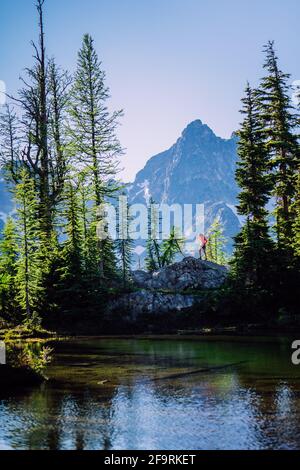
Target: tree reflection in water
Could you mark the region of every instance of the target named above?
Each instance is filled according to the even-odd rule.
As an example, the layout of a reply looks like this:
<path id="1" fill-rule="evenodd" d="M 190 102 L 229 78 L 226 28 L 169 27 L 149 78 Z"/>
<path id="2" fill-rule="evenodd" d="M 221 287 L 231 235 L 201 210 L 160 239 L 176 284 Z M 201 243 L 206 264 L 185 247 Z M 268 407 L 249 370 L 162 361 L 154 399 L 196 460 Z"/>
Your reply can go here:
<path id="1" fill-rule="evenodd" d="M 300 448 L 300 384 L 297 368 L 290 363 L 290 343 L 285 341 L 263 342 L 234 341 L 218 338 L 214 341 L 192 340 L 99 340 L 60 342 L 55 345 L 55 360 L 48 370 L 50 381 L 40 387 L 3 398 L 0 402 L 0 448 L 33 449 L 260 449 Z M 185 372 L 243 361 L 240 365 L 220 370 L 184 376 Z M 164 380 L 165 376 L 180 374 L 178 378 Z"/>

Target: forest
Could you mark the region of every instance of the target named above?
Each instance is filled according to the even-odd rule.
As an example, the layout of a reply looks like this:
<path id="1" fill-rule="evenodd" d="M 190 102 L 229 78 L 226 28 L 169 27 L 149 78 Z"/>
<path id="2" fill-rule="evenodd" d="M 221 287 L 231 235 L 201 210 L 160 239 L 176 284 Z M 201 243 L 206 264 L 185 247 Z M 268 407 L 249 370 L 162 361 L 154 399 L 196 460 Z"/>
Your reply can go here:
<path id="1" fill-rule="evenodd" d="M 109 329 L 105 322 L 105 305 L 111 299 L 134 288 L 131 282 L 131 261 L 134 245 L 127 227 L 118 227 L 119 237 L 116 241 L 109 238 L 101 240 L 97 235 L 97 225 L 103 221 L 97 208 L 105 201 L 115 199 L 127 190 L 118 177 L 120 165 L 126 165 L 125 152 L 117 137 L 117 132 L 124 110 L 109 111 L 110 91 L 106 83 L 106 77 L 92 37 L 86 33 L 78 53 L 77 68 L 73 74 L 48 57 L 45 31 L 44 0 L 37 0 L 39 34 L 38 41 L 32 43 L 34 64 L 25 69 L 17 96 L 10 96 L 0 116 L 0 154 L 2 170 L 16 207 L 15 214 L 7 220 L 0 242 L 0 320 L 12 327 L 23 324 L 29 327 L 71 325 L 74 318 L 80 318 L 83 323 L 96 321 L 100 332 L 112 331 L 113 319 L 109 319 Z M 300 242 L 300 153 L 299 140 L 300 110 L 292 101 L 293 92 L 288 73 L 281 71 L 274 43 L 270 41 L 265 47 L 264 75 L 256 89 L 247 84 L 242 102 L 242 122 L 237 132 L 239 160 L 236 171 L 236 179 L 240 189 L 237 211 L 245 220 L 243 228 L 235 238 L 233 256 L 228 260 L 223 251 L 222 229 L 217 221 L 210 231 L 209 260 L 230 266 L 230 276 L 225 285 L 211 294 L 204 308 L 218 318 L 225 314 L 240 322 L 262 319 L 275 322 L 288 317 L 299 324 Z M 150 226 L 146 262 L 147 270 L 153 271 L 172 263 L 184 249 L 184 240 L 176 236 L 176 227 L 171 231 L 169 239 L 162 242 L 152 237 Z M 189 318 L 185 316 L 185 327 L 189 327 Z M 115 325 L 116 334 L 123 327 Z"/>

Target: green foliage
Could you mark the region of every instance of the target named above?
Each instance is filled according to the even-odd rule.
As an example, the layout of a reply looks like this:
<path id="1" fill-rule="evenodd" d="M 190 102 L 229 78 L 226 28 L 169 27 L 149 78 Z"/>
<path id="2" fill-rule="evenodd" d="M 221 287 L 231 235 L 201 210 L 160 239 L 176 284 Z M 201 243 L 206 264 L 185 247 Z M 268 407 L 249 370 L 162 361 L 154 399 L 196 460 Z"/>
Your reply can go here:
<path id="1" fill-rule="evenodd" d="M 175 259 L 178 254 L 183 254 L 184 241 L 183 237 L 179 235 L 178 230 L 173 226 L 170 233 L 168 239 L 164 240 L 160 247 L 161 255 L 161 259 L 162 267 L 167 266 L 174 263 Z"/>
<path id="2" fill-rule="evenodd" d="M 125 288 L 130 280 L 130 275 L 132 258 L 133 248 L 133 241 L 131 237 L 130 229 L 130 225 L 132 218 L 130 212 L 130 208 L 128 204 L 127 199 L 125 195 L 119 199 L 119 207 L 117 210 L 117 231 L 118 237 L 116 241 L 116 249 L 119 259 L 121 270 L 122 275 L 123 287 Z"/>
<path id="3" fill-rule="evenodd" d="M 19 368 L 23 368 L 31 370 L 42 376 L 44 375 L 44 371 L 47 366 L 51 363 L 53 350 L 51 347 L 43 346 L 37 343 L 35 344 L 25 343 L 20 347 L 8 346 L 7 354 L 9 363 L 12 367 Z"/>
<path id="4" fill-rule="evenodd" d="M 6 318 L 17 318 L 18 310 L 16 299 L 17 290 L 16 279 L 18 256 L 18 248 L 16 226 L 14 221 L 9 217 L 4 228 L 2 239 L 0 241 L 0 303 L 2 316 Z"/>
<path id="5" fill-rule="evenodd" d="M 160 229 L 159 208 L 151 198 L 148 209 L 148 238 L 146 246 L 147 252 L 146 263 L 146 267 L 149 272 L 153 272 L 171 264 L 174 262 L 178 254 L 183 254 L 184 238 L 180 235 L 178 230 L 173 225 L 167 239 L 160 241 Z"/>
<path id="6" fill-rule="evenodd" d="M 293 211 L 295 215 L 293 225 L 293 245 L 294 253 L 297 258 L 297 262 L 299 263 L 300 261 L 300 170 L 298 174 L 297 193 L 293 207 Z"/>
<path id="7" fill-rule="evenodd" d="M 117 122 L 122 113 L 121 111 L 109 113 L 106 102 L 109 96 L 109 91 L 105 84 L 105 75 L 95 49 L 93 39 L 88 35 L 84 35 L 82 47 L 78 54 L 78 63 L 71 92 L 70 107 L 69 105 L 70 124 L 68 129 L 70 140 L 69 146 L 72 154 L 72 159 L 76 167 L 85 170 L 85 181 L 90 184 L 94 203 L 98 208 L 116 189 L 111 185 L 111 180 L 118 170 L 118 156 L 121 152 L 121 148 L 115 133 Z M 89 230 L 88 242 L 93 253 L 93 259 L 97 264 L 101 278 L 110 277 L 115 270 L 113 266 L 114 252 L 112 243 L 108 240 L 100 240 L 97 236 L 97 225 L 104 222 L 96 208 L 92 214 L 91 226 L 93 230 Z"/>
<path id="8" fill-rule="evenodd" d="M 116 158 L 121 151 L 119 143 L 115 135 L 115 130 L 121 111 L 110 114 L 107 107 L 106 102 L 109 96 L 109 91 L 105 84 L 105 73 L 102 68 L 95 49 L 93 39 L 88 35 L 84 35 L 82 47 L 78 54 L 78 62 L 71 94 L 69 111 L 71 122 L 69 133 L 71 140 L 70 144 L 73 151 L 73 158 L 79 165 L 83 165 L 89 172 L 92 181 L 96 204 L 100 205 L 107 192 L 107 181 L 116 173 L 118 162 Z"/>
<path id="9" fill-rule="evenodd" d="M 151 198 L 149 202 L 148 213 L 148 237 L 146 246 L 147 254 L 145 262 L 147 270 L 150 272 L 156 271 L 162 267 L 161 251 L 159 239 L 159 227 L 160 223 L 159 219 L 158 208 L 152 198 Z"/>
<path id="10" fill-rule="evenodd" d="M 279 68 L 273 42 L 269 42 L 265 47 L 266 59 L 264 66 L 268 74 L 262 79 L 257 95 L 257 101 L 261 119 L 263 126 L 263 131 L 265 142 L 265 146 L 268 156 L 268 167 L 273 185 L 273 194 L 276 199 L 276 230 L 278 243 L 281 250 L 287 250 L 292 243 L 292 226 L 295 216 L 293 203 L 297 193 L 297 175 L 300 165 L 300 158 L 299 145 L 295 131 L 299 123 L 299 118 L 294 112 L 291 101 L 292 89 L 288 82 L 290 75 L 282 72 Z"/>
<path id="11" fill-rule="evenodd" d="M 16 211 L 17 213 L 16 221 L 18 238 L 19 254 L 19 258 L 17 264 L 16 280 L 17 290 L 17 300 L 24 314 L 29 318 L 34 311 L 39 307 L 41 296 L 43 292 L 41 282 L 42 279 L 41 266 L 39 262 L 39 253 L 41 238 L 40 226 L 39 222 L 38 213 L 39 206 L 34 181 L 24 168 L 20 175 L 20 183 L 16 185 L 15 192 Z"/>
<path id="12" fill-rule="evenodd" d="M 146 269 L 150 272 L 153 272 L 159 269 L 160 269 L 161 265 L 160 260 L 160 253 L 158 258 L 157 253 L 159 253 L 159 246 L 157 242 L 151 239 L 148 239 L 147 242 L 146 246 L 147 254 L 145 262 Z"/>
<path id="13" fill-rule="evenodd" d="M 78 55 L 78 66 L 73 78 L 57 66 L 54 60 L 47 61 L 46 54 L 43 17 L 43 2 L 37 1 L 40 31 L 39 44 L 35 48 L 36 53 L 34 67 L 26 69 L 28 77 L 19 93 L 19 104 L 25 114 L 21 122 L 12 107 L 7 107 L 0 120 L 1 158 L 8 180 L 13 184 L 17 211 L 15 226 L 9 220 L 0 247 L 0 299 L 1 315 L 17 322 L 24 313 L 24 323 L 33 322 L 35 318 L 43 319 L 49 314 L 65 311 L 98 309 L 108 289 L 110 280 L 116 277 L 117 265 L 114 242 L 108 238 L 101 241 L 97 235 L 97 229 L 100 223 L 105 223 L 104 217 L 99 216 L 98 207 L 118 189 L 111 181 L 117 171 L 118 157 L 122 150 L 114 132 L 122 112 L 109 113 L 107 106 L 109 91 L 105 84 L 105 75 L 90 36 L 84 36 L 82 47 Z M 129 270 L 129 261 L 127 256 L 125 270 Z"/>
<path id="14" fill-rule="evenodd" d="M 259 111 L 259 102 L 257 96 L 257 92 L 253 92 L 248 83 L 245 93 L 245 97 L 241 100 L 244 106 L 241 112 L 244 116 L 244 120 L 240 129 L 237 134 L 239 138 L 238 145 L 238 150 L 239 160 L 237 165 L 236 176 L 237 182 L 241 188 L 238 198 L 240 203 L 237 208 L 239 213 L 244 216 L 250 216 L 252 220 L 266 220 L 267 212 L 265 207 L 270 198 L 272 187 L 272 177 L 268 171 L 269 158 L 264 139 L 264 130 L 262 120 Z"/>
<path id="15" fill-rule="evenodd" d="M 70 181 L 65 184 L 63 217 L 65 221 L 64 228 L 64 234 L 66 238 L 65 242 L 63 243 L 62 256 L 64 267 L 62 274 L 62 278 L 69 281 L 71 283 L 78 281 L 81 277 L 82 273 L 82 235 L 79 217 L 79 206 L 80 204 L 79 199 L 76 193 L 76 189 L 71 181 Z"/>
<path id="16" fill-rule="evenodd" d="M 210 228 L 207 235 L 208 239 L 207 247 L 206 248 L 207 260 L 214 262 L 221 265 L 225 265 L 228 261 L 225 250 L 226 243 L 227 241 L 223 234 L 223 228 L 220 222 L 219 218 L 216 218 Z"/>
<path id="17" fill-rule="evenodd" d="M 239 196 L 238 213 L 245 217 L 246 221 L 239 235 L 235 237 L 235 253 L 232 265 L 235 271 L 237 279 L 248 286 L 253 285 L 261 288 L 266 277 L 265 272 L 266 261 L 270 259 L 272 251 L 274 247 L 269 235 L 266 205 L 270 197 L 272 186 L 272 179 L 268 171 L 268 153 L 264 141 L 264 131 L 260 117 L 257 96 L 248 85 L 246 89 L 246 94 L 242 101 L 244 105 L 242 113 L 245 117 L 239 132 L 238 154 L 240 158 L 236 172 L 236 179 L 241 189 Z"/>
<path id="18" fill-rule="evenodd" d="M 248 85 L 243 101 L 244 107 L 242 111 L 245 117 L 239 132 L 239 154 L 240 160 L 236 174 L 237 181 L 241 188 L 238 210 L 245 218 L 245 223 L 240 233 L 235 239 L 235 252 L 232 264 L 231 287 L 228 298 L 233 310 L 239 305 L 246 304 L 245 314 L 251 312 L 253 316 L 259 312 L 262 316 L 275 318 L 278 311 L 284 309 L 292 313 L 297 313 L 297 286 L 300 272 L 297 258 L 299 238 L 299 186 L 297 189 L 297 181 L 299 173 L 299 144 L 295 130 L 299 119 L 293 111 L 290 100 L 291 88 L 288 84 L 289 75 L 285 74 L 279 69 L 273 43 L 269 42 L 265 49 L 266 53 L 265 69 L 269 72 L 263 79 L 258 90 L 252 91 Z M 277 244 L 271 239 L 267 203 L 271 195 L 276 196 L 275 227 L 277 238 Z"/>
<path id="19" fill-rule="evenodd" d="M 12 106 L 5 104 L 4 111 L 0 113 L 0 134 L 1 140 L 0 163 L 3 172 L 8 182 L 14 181 L 14 182 L 18 180 L 19 167 L 18 162 L 19 149 L 20 145 L 19 138 L 19 131 L 20 123 L 16 113 Z"/>

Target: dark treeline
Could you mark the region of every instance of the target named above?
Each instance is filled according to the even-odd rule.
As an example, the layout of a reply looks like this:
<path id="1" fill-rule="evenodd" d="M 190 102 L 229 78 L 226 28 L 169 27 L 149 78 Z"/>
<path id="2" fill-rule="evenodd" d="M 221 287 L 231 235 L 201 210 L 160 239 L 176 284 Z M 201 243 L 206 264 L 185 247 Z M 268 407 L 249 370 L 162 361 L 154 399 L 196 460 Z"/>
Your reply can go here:
<path id="1" fill-rule="evenodd" d="M 31 320 L 55 311 L 69 311 L 80 308 L 87 310 L 101 304 L 102 297 L 107 291 L 111 280 L 118 277 L 116 248 L 109 239 L 101 241 L 97 238 L 96 228 L 100 217 L 96 209 L 107 197 L 111 197 L 120 190 L 115 182 L 122 150 L 115 133 L 122 111 L 110 113 L 107 107 L 110 92 L 105 83 L 105 75 L 91 36 L 85 35 L 78 56 L 76 72 L 71 75 L 58 66 L 54 59 L 48 59 L 45 40 L 43 9 L 45 0 L 38 0 L 36 4 L 39 22 L 39 40 L 37 44 L 33 43 L 34 63 L 27 69 L 17 96 L 9 97 L 10 101 L 1 117 L 1 163 L 16 203 L 16 215 L 7 221 L 1 243 L 0 280 L 0 294 L 1 316 L 7 319 L 18 321 L 22 319 Z"/>
<path id="2" fill-rule="evenodd" d="M 299 184 L 300 172 L 300 153 L 298 129 L 300 124 L 299 113 L 292 104 L 293 89 L 289 82 L 290 76 L 280 70 L 273 42 L 269 42 L 264 49 L 266 57 L 264 66 L 265 74 L 257 89 L 252 89 L 248 83 L 243 101 L 244 120 L 238 133 L 239 141 L 238 148 L 239 160 L 236 176 L 240 189 L 238 211 L 245 219 L 245 223 L 240 233 L 235 239 L 235 251 L 232 263 L 232 282 L 230 298 L 241 310 L 245 315 L 248 313 L 280 316 L 298 314 L 299 300 L 298 288 L 300 279 L 299 274 L 300 262 L 299 251 L 300 241 L 299 220 L 300 188 Z"/>
<path id="3" fill-rule="evenodd" d="M 122 187 L 116 181 L 122 149 L 115 133 L 123 111 L 109 112 L 107 105 L 109 94 L 102 65 L 97 55 L 92 37 L 85 35 L 78 56 L 76 72 L 72 75 L 60 67 L 47 55 L 43 13 L 44 0 L 36 0 L 39 23 L 39 41 L 33 44 L 33 65 L 27 69 L 17 96 L 12 97 L 0 117 L 0 146 L 1 165 L 16 203 L 16 214 L 7 221 L 0 243 L 0 317 L 15 323 L 46 320 L 58 314 L 62 318 L 64 313 L 101 312 L 108 296 L 126 288 L 130 279 L 132 244 L 127 227 L 118 227 L 119 240 L 99 239 L 96 229 L 103 217 L 97 208 L 102 203 L 122 193 Z M 288 75 L 280 70 L 272 42 L 266 46 L 265 76 L 257 89 L 252 89 L 248 84 L 243 102 L 244 120 L 239 131 L 239 160 L 236 176 L 240 189 L 238 211 L 245 219 L 245 224 L 235 240 L 235 250 L 231 263 L 230 283 L 221 292 L 218 309 L 247 316 L 289 314 L 297 314 L 297 292 L 299 284 L 300 236 L 300 157 L 297 131 L 299 124 L 299 112 L 293 108 L 291 100 L 292 92 Z M 171 263 L 182 250 L 184 241 L 178 237 L 174 228 L 168 240 L 159 245 L 149 226 L 148 254 L 146 264 L 150 271 Z M 211 242 L 210 251 L 220 253 L 213 259 L 225 262 L 221 250 Z M 128 217 L 129 209 L 126 203 L 123 209 Z M 214 233 L 219 234 L 221 227 L 215 226 Z"/>

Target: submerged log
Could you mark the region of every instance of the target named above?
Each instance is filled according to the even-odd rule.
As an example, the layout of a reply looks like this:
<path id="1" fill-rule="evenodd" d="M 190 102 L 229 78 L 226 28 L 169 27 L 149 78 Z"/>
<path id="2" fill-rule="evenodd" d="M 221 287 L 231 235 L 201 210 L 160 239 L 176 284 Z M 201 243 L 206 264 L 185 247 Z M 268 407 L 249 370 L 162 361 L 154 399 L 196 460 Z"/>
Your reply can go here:
<path id="1" fill-rule="evenodd" d="M 200 374 L 204 373 L 215 372 L 232 367 L 235 367 L 243 364 L 247 362 L 248 361 L 239 361 L 241 362 L 232 363 L 219 366 L 213 366 L 195 370 L 179 373 L 163 376 L 154 378 L 146 381 L 147 382 L 148 382 L 177 379 Z"/>

